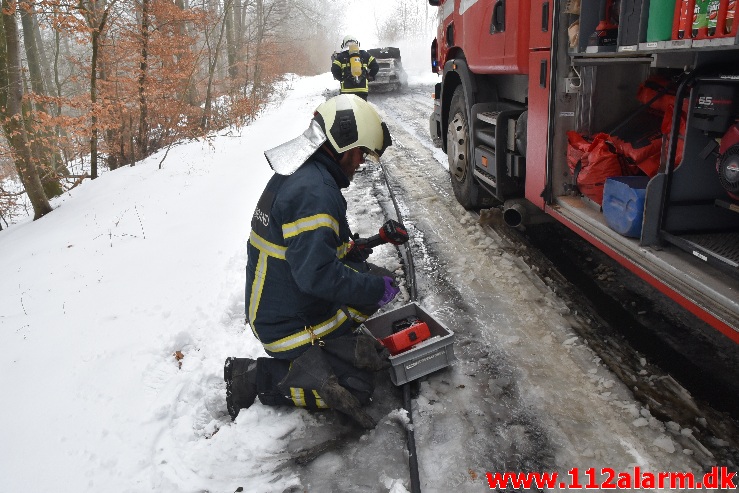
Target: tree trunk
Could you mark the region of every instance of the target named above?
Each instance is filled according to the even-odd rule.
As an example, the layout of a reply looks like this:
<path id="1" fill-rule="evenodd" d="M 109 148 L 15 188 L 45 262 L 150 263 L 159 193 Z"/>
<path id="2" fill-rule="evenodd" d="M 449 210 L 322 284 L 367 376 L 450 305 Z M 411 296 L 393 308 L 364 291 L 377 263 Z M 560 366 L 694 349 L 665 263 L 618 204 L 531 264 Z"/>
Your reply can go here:
<path id="1" fill-rule="evenodd" d="M 98 4 L 96 0 L 83 12 L 87 21 L 88 25 L 91 29 L 91 57 L 90 80 L 91 125 L 90 148 L 91 172 L 91 179 L 96 179 L 98 175 L 98 141 L 99 135 L 97 110 L 97 68 L 100 45 L 100 37 L 104 31 L 109 13 L 110 5 L 106 5 L 98 23 Z M 101 0 L 100 4 L 105 5 L 105 0 Z"/>
<path id="2" fill-rule="evenodd" d="M 230 1 L 226 1 L 224 7 L 224 19 L 226 31 L 227 54 L 228 68 L 228 75 L 231 80 L 236 80 L 238 74 L 237 70 L 236 57 L 235 34 L 234 23 L 234 14 L 233 3 Z"/>
<path id="3" fill-rule="evenodd" d="M 43 78 L 48 95 L 52 92 L 51 74 L 51 70 L 48 57 L 46 51 L 41 35 L 37 16 L 33 14 L 33 30 L 42 70 L 43 70 Z"/>
<path id="4" fill-rule="evenodd" d="M 91 58 L 90 81 L 91 124 L 90 147 L 91 179 L 95 180 L 98 176 L 98 129 L 97 125 L 98 121 L 97 112 L 97 67 L 99 44 L 99 30 L 94 29 L 91 34 Z"/>
<path id="5" fill-rule="evenodd" d="M 234 19 L 235 23 L 234 34 L 234 45 L 237 61 L 241 60 L 243 50 L 244 30 L 244 25 L 243 12 L 247 9 L 243 4 L 242 0 L 234 0 Z M 239 76 L 242 70 L 242 63 L 237 68 L 237 76 Z"/>
<path id="6" fill-rule="evenodd" d="M 261 54 L 261 49 L 264 36 L 264 9 L 263 0 L 256 0 L 256 22 L 257 28 L 255 52 L 253 59 L 254 59 L 254 67 L 252 91 L 251 96 L 255 100 L 257 105 L 261 104 L 261 82 L 262 62 L 260 58 Z"/>
<path id="7" fill-rule="evenodd" d="M 37 171 L 32 162 L 32 158 L 22 116 L 22 103 L 23 93 L 18 32 L 14 11 L 10 9 L 7 0 L 2 0 L 2 14 L 4 37 L 4 50 L 0 49 L 0 61 L 2 65 L 0 72 L 0 108 L 4 122 L 3 126 L 18 173 L 34 210 L 34 220 L 40 218 L 53 210 L 43 190 L 42 184 Z"/>
<path id="8" fill-rule="evenodd" d="M 200 105 L 197 95 L 197 88 L 195 82 L 195 69 L 188 79 L 186 90 L 185 97 L 180 99 L 184 99 L 190 106 L 199 107 Z M 187 37 L 189 33 L 187 22 L 180 22 L 178 30 L 180 35 L 183 37 Z M 182 12 L 188 8 L 186 4 L 185 0 L 175 0 L 176 5 Z"/>
<path id="9" fill-rule="evenodd" d="M 48 94 L 45 84 L 42 72 L 39 53 L 33 26 L 33 14 L 25 8 L 20 8 L 20 14 L 23 31 L 23 38 L 27 59 L 29 75 L 30 75 L 31 87 L 34 93 L 42 95 Z M 36 102 L 36 107 L 40 104 Z"/>
<path id="10" fill-rule="evenodd" d="M 221 22 L 219 35 L 214 52 L 210 54 L 208 72 L 208 79 L 205 102 L 201 122 L 201 128 L 203 132 L 207 131 L 209 126 L 212 101 L 213 82 L 225 30 L 225 23 Z M 231 0 L 226 0 L 227 5 L 231 3 Z"/>
<path id="11" fill-rule="evenodd" d="M 60 42 L 61 37 L 59 30 L 55 30 L 54 57 L 53 69 L 54 95 L 60 100 L 62 96 L 62 91 L 59 76 L 59 57 L 61 45 Z M 58 137 L 66 137 L 67 134 L 65 129 L 58 123 L 55 127 L 55 132 Z M 55 115 L 57 118 L 61 116 L 61 105 L 58 103 L 54 103 L 53 106 Z M 61 149 L 64 159 L 64 164 L 69 161 L 65 147 Z"/>
<path id="12" fill-rule="evenodd" d="M 67 171 L 57 150 L 58 146 L 52 132 L 43 128 L 33 128 L 30 124 L 28 130 L 35 143 L 34 147 L 39 159 L 37 164 L 46 195 L 50 198 L 63 194 L 63 190 L 58 176 Z M 46 87 L 44 82 L 39 53 L 33 26 L 34 22 L 32 13 L 24 8 L 20 8 L 20 12 L 23 29 L 23 37 L 27 60 L 31 86 L 33 93 L 43 96 L 47 95 Z M 34 105 L 36 111 L 50 114 L 46 104 L 37 100 Z M 29 117 L 32 112 L 32 108 L 28 107 Z"/>
<path id="13" fill-rule="evenodd" d="M 138 81 L 139 107 L 138 149 L 138 155 L 142 158 L 148 155 L 148 141 L 149 137 L 148 126 L 148 107 L 146 91 L 148 63 L 149 23 L 149 0 L 142 0 L 141 31 L 141 43 L 142 41 L 140 64 L 140 69 Z"/>

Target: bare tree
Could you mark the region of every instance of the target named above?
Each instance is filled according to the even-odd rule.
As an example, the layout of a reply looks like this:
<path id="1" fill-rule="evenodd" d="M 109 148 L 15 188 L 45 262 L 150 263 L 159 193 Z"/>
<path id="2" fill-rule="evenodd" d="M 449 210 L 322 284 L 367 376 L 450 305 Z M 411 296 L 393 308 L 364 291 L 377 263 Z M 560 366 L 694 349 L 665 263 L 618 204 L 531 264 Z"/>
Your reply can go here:
<path id="1" fill-rule="evenodd" d="M 2 10 L 3 42 L 0 48 L 0 115 L 3 121 L 3 128 L 11 149 L 18 173 L 34 210 L 34 219 L 38 219 L 51 211 L 52 208 L 44 192 L 38 172 L 34 165 L 23 118 L 22 104 L 23 94 L 18 29 L 15 17 L 15 8 L 10 6 L 7 0 L 2 0 Z"/>
<path id="2" fill-rule="evenodd" d="M 229 77 L 232 79 L 236 79 L 238 74 L 238 68 L 236 58 L 236 50 L 234 18 L 234 14 L 233 1 L 227 1 L 224 5 L 224 19 L 226 31 L 226 35 L 228 70 Z"/>
<path id="3" fill-rule="evenodd" d="M 64 187 L 71 183 L 62 176 L 75 168 L 75 178 L 84 179 L 88 165 L 91 178 L 98 177 L 101 165 L 111 169 L 133 162 L 176 140 L 253 119 L 273 94 L 275 82 L 288 72 L 304 74 L 326 72 L 341 23 L 341 5 L 331 0 L 6 0 L 8 10 L 20 5 L 23 40 L 10 41 L 11 49 L 25 49 L 26 71 L 20 55 L 8 58 L 7 17 L 2 18 L 1 112 L 3 128 L 13 141 L 0 141 L 1 153 L 10 148 L 22 183 L 33 196 L 36 179 L 52 176 Z M 33 198 L 37 205 L 51 192 Z M 41 173 L 40 162 L 50 171 Z M 22 32 L 15 26 L 15 37 Z M 44 212 L 41 204 L 36 214 Z"/>
<path id="4" fill-rule="evenodd" d="M 217 28 L 219 28 L 218 36 L 215 46 L 211 47 L 211 39 L 207 32 L 205 38 L 209 48 L 208 73 L 208 79 L 204 106 L 201 121 L 201 128 L 204 132 L 208 130 L 210 121 L 213 96 L 213 86 L 216 68 L 218 61 L 225 31 L 225 23 L 222 17 L 219 23 L 214 27 L 211 33 Z M 226 0 L 226 4 L 230 4 L 232 0 Z M 228 8 L 224 8 L 224 12 L 228 10 Z"/>
<path id="5" fill-rule="evenodd" d="M 58 146 L 53 131 L 44 124 L 32 125 L 33 111 L 37 111 L 45 115 L 51 114 L 44 100 L 48 93 L 43 74 L 39 46 L 34 27 L 34 20 L 33 5 L 23 4 L 19 8 L 23 29 L 23 37 L 29 76 L 32 90 L 34 94 L 41 97 L 35 99 L 33 108 L 28 105 L 28 113 L 27 130 L 33 137 L 35 154 L 40 175 L 45 192 L 48 198 L 60 195 L 63 191 L 60 183 L 59 176 L 68 174 L 68 170 L 64 165 L 58 151 Z"/>
<path id="6" fill-rule="evenodd" d="M 138 150 L 140 156 L 146 156 L 148 152 L 148 105 L 146 93 L 148 62 L 149 34 L 149 0 L 142 0 L 140 33 L 141 39 L 141 51 L 139 67 L 138 89 L 139 101 L 139 118 L 138 141 Z"/>
<path id="7" fill-rule="evenodd" d="M 101 36 L 106 26 L 114 0 L 109 3 L 105 0 L 80 0 L 79 9 L 85 19 L 90 30 L 91 42 L 91 56 L 90 79 L 91 126 L 90 145 L 90 163 L 91 169 L 90 173 L 92 180 L 98 177 L 98 146 L 99 130 L 98 125 L 97 102 L 98 61 L 101 42 Z"/>

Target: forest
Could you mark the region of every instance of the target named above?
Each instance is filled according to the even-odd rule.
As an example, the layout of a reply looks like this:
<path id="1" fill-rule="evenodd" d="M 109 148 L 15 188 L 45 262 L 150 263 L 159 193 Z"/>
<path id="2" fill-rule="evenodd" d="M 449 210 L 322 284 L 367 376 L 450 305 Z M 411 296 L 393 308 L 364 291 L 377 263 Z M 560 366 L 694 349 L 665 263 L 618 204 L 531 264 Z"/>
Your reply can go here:
<path id="1" fill-rule="evenodd" d="M 53 210 L 49 201 L 85 180 L 97 178 L 101 172 L 135 164 L 138 160 L 184 140 L 205 137 L 214 130 L 250 123 L 274 94 L 276 84 L 285 74 L 312 75 L 328 71 L 329 56 L 345 33 L 347 3 L 325 0 L 23 0 L 2 0 L 0 35 L 0 230 L 13 223 L 14 215 L 23 214 L 22 201 L 35 220 Z M 426 2 L 398 1 L 396 13 L 378 20 L 368 7 L 366 21 L 373 25 L 378 39 L 393 40 L 412 33 L 419 17 L 428 15 Z"/>

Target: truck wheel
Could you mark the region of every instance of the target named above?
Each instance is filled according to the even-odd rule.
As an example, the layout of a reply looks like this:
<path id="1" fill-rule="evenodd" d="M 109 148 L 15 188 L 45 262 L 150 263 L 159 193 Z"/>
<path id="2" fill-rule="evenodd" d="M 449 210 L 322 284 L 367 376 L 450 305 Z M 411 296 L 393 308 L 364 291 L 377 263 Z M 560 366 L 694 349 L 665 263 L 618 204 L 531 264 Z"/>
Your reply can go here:
<path id="1" fill-rule="evenodd" d="M 471 146 L 466 102 L 462 87 L 460 86 L 455 89 L 451 100 L 448 126 L 447 131 L 447 155 L 452 187 L 456 198 L 461 205 L 467 209 L 478 208 L 482 206 L 481 199 L 482 194 L 479 186 L 475 183 L 473 178 L 474 156 Z"/>

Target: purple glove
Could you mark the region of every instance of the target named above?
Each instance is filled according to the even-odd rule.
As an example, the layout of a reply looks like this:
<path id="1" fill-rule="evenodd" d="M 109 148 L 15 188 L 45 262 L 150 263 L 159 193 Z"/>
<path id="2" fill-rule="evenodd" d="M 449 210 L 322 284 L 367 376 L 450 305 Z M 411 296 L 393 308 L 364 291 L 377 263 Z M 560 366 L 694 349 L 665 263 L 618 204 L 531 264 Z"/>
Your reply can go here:
<path id="1" fill-rule="evenodd" d="M 383 276 L 385 287 L 384 293 L 378 304 L 380 307 L 385 305 L 392 301 L 395 297 L 400 291 L 394 284 L 394 281 L 391 277 Z"/>

